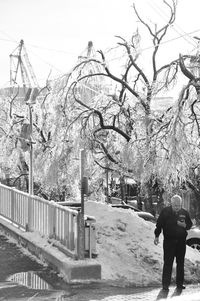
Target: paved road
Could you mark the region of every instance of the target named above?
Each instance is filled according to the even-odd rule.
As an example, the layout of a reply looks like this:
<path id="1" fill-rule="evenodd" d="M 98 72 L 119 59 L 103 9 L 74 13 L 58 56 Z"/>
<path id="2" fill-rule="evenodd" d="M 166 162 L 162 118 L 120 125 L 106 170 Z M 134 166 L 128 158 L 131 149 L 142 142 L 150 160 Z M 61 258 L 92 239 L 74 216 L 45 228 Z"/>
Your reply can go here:
<path id="1" fill-rule="evenodd" d="M 62 300 L 75 301 L 159 301 L 169 300 L 176 301 L 200 301 L 200 286 L 196 285 L 196 286 L 189 285 L 191 286 L 187 286 L 186 290 L 179 292 L 176 291 L 175 287 L 171 287 L 168 294 L 164 294 L 159 288 L 137 289 L 132 288 L 126 289 L 128 288 L 124 288 L 105 287 L 104 289 L 101 287 L 91 287 L 85 288 L 81 290 L 76 291 L 74 295 Z"/>
<path id="2" fill-rule="evenodd" d="M 141 300 L 144 301 L 161 300 L 161 298 L 176 299 L 175 295 L 177 294 L 173 286 L 170 290 L 168 296 L 164 296 L 161 292 L 159 288 L 136 289 L 134 288 L 121 288 L 106 284 L 97 283 L 95 284 L 78 284 L 68 285 L 53 271 L 49 268 L 45 267 L 29 257 L 24 255 L 21 251 L 15 244 L 10 242 L 6 237 L 0 235 L 0 301 L 12 300 L 19 301 L 42 301 L 46 300 L 67 301 L 125 301 Z M 182 292 L 181 297 L 186 298 L 185 301 L 192 301 L 191 293 L 198 292 L 199 299 L 193 299 L 200 301 L 200 286 L 188 286 L 187 289 Z"/>

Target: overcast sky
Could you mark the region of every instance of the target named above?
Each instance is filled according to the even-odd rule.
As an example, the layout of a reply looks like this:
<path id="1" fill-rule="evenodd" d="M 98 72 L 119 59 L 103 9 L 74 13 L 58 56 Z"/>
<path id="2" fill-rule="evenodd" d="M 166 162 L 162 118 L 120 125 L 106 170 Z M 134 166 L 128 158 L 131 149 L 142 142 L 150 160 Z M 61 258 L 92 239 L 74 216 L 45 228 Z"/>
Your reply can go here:
<path id="1" fill-rule="evenodd" d="M 94 44 L 95 49 L 105 49 L 115 46 L 116 40 L 115 35 L 120 35 L 127 38 L 134 32 L 139 25 L 133 11 L 132 5 L 133 1 L 129 0 L 0 0 L 0 87 L 7 85 L 9 81 L 10 65 L 9 55 L 15 50 L 21 39 L 23 39 L 32 65 L 39 83 L 44 83 L 51 69 L 51 76 L 56 77 L 69 71 L 77 61 L 78 56 L 86 49 L 88 41 L 92 40 Z M 191 38 L 194 36 L 200 36 L 200 25 L 199 12 L 200 4 L 199 0 L 178 0 L 177 18 L 176 23 L 170 31 L 164 49 L 167 56 L 180 52 L 184 53 L 188 53 L 195 49 L 197 44 L 195 40 Z M 153 23 L 166 19 L 166 11 L 164 6 L 160 6 L 161 0 L 135 0 L 136 4 L 147 21 Z M 143 43 L 142 48 L 150 46 L 150 43 Z M 192 33 L 186 36 L 185 33 Z M 180 38 L 181 35 L 185 35 L 184 37 Z M 145 58 L 145 49 L 143 55 Z"/>

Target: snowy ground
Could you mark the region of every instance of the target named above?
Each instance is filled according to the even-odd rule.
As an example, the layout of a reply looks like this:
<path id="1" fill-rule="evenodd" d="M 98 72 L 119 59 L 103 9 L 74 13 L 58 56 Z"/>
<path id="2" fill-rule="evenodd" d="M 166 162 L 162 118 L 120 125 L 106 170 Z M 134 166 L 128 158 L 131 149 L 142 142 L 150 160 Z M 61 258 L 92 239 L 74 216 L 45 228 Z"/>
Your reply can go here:
<path id="1" fill-rule="evenodd" d="M 92 201 L 87 201 L 85 204 L 85 213 L 96 218 L 96 226 L 97 246 L 98 258 L 93 260 L 102 265 L 102 279 L 108 281 L 114 282 L 118 285 L 144 286 L 159 285 L 161 284 L 161 279 L 163 259 L 162 240 L 162 235 L 160 235 L 160 243 L 156 247 L 153 242 L 154 240 L 154 234 L 155 224 L 145 221 L 136 215 L 136 213 L 131 210 L 126 210 L 113 208 L 106 204 Z M 185 283 L 196 283 L 200 281 L 200 253 L 187 246 L 185 262 Z M 173 282 L 175 275 L 175 263 L 172 278 L 172 282 Z"/>

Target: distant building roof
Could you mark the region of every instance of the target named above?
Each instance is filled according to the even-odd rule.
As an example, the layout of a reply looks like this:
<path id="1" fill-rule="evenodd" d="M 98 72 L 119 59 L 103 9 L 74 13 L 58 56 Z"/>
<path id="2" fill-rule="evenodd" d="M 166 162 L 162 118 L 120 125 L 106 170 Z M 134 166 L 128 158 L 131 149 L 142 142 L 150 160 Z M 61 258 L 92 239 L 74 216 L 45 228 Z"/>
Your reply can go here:
<path id="1" fill-rule="evenodd" d="M 170 107 L 174 104 L 174 100 L 173 97 L 157 97 L 153 99 L 152 100 L 151 105 L 151 109 L 157 111 L 164 111 Z"/>

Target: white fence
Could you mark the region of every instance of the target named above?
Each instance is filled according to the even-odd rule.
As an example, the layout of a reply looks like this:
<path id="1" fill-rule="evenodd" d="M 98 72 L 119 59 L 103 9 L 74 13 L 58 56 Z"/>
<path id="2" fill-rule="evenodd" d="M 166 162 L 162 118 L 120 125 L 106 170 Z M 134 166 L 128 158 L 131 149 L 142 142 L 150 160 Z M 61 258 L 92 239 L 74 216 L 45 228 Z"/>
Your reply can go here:
<path id="1" fill-rule="evenodd" d="M 36 232 L 50 240 L 56 244 L 61 249 L 69 255 L 75 258 L 78 258 L 79 248 L 79 231 L 80 213 L 76 210 L 68 208 L 35 196 L 31 196 L 28 194 L 9 187 L 2 184 L 0 184 L 0 215 L 9 220 L 14 224 L 25 231 Z"/>

